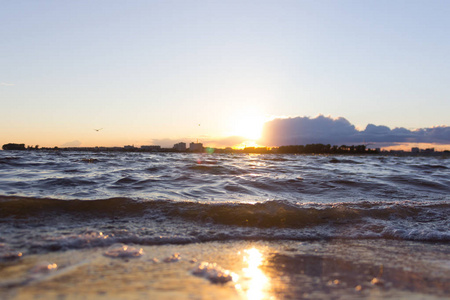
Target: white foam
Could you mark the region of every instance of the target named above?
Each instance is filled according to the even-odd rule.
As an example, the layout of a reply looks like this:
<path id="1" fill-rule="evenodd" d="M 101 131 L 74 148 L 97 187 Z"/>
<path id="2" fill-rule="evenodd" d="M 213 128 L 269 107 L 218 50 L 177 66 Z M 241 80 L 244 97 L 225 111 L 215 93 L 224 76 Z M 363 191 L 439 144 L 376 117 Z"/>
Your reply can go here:
<path id="1" fill-rule="evenodd" d="M 139 249 L 134 247 L 123 244 L 115 244 L 111 246 L 110 246 L 106 252 L 104 254 L 105 256 L 117 258 L 130 258 L 139 257 L 143 255 L 144 253 L 142 248 Z"/>
<path id="2" fill-rule="evenodd" d="M 207 279 L 213 283 L 226 283 L 230 281 L 234 281 L 237 279 L 237 275 L 228 270 L 222 268 L 215 263 L 201 262 L 192 272 L 195 276 L 203 277 Z"/>
<path id="3" fill-rule="evenodd" d="M 173 262 L 177 262 L 182 259 L 181 258 L 181 257 L 179 253 L 176 253 L 171 256 L 164 259 L 163 261 L 169 263 Z"/>

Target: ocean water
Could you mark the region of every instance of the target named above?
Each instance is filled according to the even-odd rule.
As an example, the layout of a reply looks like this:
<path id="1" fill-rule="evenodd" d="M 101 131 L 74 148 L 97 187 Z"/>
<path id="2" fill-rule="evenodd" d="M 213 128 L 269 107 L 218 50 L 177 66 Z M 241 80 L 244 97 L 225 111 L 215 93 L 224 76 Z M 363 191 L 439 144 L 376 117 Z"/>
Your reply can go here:
<path id="1" fill-rule="evenodd" d="M 0 263 L 17 263 L 28 255 L 45 255 L 75 250 L 103 249 L 106 256 L 139 256 L 139 247 L 166 247 L 170 245 L 193 245 L 221 242 L 316 242 L 338 240 L 351 242 L 357 240 L 385 243 L 389 241 L 415 242 L 424 245 L 437 244 L 436 257 L 448 256 L 450 237 L 450 160 L 445 157 L 350 156 L 298 155 L 247 155 L 225 154 L 85 152 L 0 151 Z M 114 248 L 117 244 L 138 245 L 124 254 Z"/>

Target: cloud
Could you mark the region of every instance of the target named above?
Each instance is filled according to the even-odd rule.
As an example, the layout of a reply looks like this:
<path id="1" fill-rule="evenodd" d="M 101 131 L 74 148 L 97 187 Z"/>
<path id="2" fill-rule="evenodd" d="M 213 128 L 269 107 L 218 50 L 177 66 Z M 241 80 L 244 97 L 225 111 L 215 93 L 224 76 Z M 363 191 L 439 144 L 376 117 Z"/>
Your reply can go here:
<path id="1" fill-rule="evenodd" d="M 82 142 L 78 141 L 80 140 L 75 140 L 73 141 L 67 142 L 61 145 L 61 147 L 77 147 L 81 146 Z"/>
<path id="2" fill-rule="evenodd" d="M 343 117 L 335 118 L 327 117 L 320 115 L 314 118 L 306 117 L 284 118 L 275 119 L 264 124 L 262 138 L 259 143 L 270 146 L 295 145 L 318 143 L 338 145 L 347 144 L 377 143 L 387 146 L 402 143 L 421 143 L 450 144 L 450 127 L 446 126 L 442 126 L 413 130 L 409 130 L 405 128 L 397 128 L 391 129 L 387 126 L 370 124 L 363 130 L 357 130 L 355 126 Z"/>
<path id="3" fill-rule="evenodd" d="M 270 146 L 295 145 L 317 143 L 328 143 L 335 144 L 345 140 L 347 142 L 354 139 L 358 132 L 354 126 L 344 118 L 340 118 L 334 119 L 321 115 L 315 118 L 301 117 L 282 119 L 275 119 L 264 124 L 262 138 L 259 143 Z"/>
<path id="4" fill-rule="evenodd" d="M 14 84 L 12 83 L 0 82 L 0 86 L 14 86 Z"/>

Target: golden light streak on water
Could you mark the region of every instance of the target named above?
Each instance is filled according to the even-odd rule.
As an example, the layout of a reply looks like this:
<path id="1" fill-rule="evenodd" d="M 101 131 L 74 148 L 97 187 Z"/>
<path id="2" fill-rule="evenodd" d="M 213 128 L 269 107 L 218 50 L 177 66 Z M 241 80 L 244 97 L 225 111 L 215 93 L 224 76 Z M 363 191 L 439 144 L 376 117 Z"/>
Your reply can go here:
<path id="1" fill-rule="evenodd" d="M 243 268 L 244 277 L 248 280 L 247 287 L 245 290 L 246 296 L 248 299 L 255 300 L 266 299 L 269 297 L 266 293 L 269 289 L 270 284 L 269 279 L 260 268 L 260 267 L 264 261 L 264 256 L 259 250 L 254 248 L 244 250 L 244 255 L 243 259 L 247 266 L 246 268 Z"/>

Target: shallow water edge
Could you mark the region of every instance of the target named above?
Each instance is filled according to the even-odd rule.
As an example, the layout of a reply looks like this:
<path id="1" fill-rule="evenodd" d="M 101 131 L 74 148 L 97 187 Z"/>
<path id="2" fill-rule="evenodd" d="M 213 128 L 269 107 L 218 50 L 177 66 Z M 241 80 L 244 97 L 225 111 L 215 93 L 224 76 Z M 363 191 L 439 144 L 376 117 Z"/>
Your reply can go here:
<path id="1" fill-rule="evenodd" d="M 122 249 L 123 255 L 110 255 L 114 249 L 106 247 L 31 255 L 20 260 L 0 263 L 0 293 L 3 299 L 141 299 L 145 298 L 164 299 L 174 298 L 181 299 L 314 299 L 322 298 L 345 299 L 374 299 L 392 298 L 401 299 L 439 299 L 448 297 L 450 290 L 447 283 L 450 278 L 449 251 L 447 244 L 384 240 L 334 240 L 330 241 L 278 241 L 274 242 L 254 241 L 214 242 L 183 245 L 147 246 L 135 245 L 115 245 L 115 250 Z M 201 269 L 201 262 L 208 263 L 209 269 Z"/>

